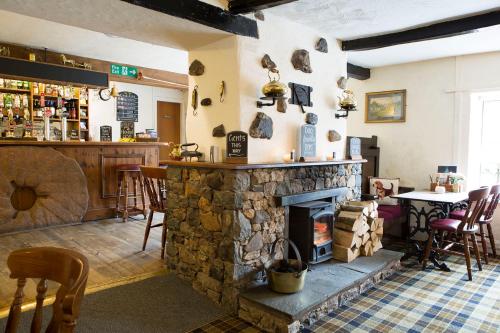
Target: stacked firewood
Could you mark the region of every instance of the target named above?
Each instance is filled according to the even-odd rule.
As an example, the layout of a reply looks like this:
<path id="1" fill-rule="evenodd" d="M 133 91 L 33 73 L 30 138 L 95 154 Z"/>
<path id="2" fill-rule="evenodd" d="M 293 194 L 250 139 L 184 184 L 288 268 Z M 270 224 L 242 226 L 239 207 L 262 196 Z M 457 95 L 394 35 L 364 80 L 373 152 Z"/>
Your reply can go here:
<path id="1" fill-rule="evenodd" d="M 351 201 L 342 204 L 334 223 L 334 234 L 333 257 L 339 261 L 350 262 L 360 255 L 365 256 L 371 256 L 382 247 L 381 241 L 383 233 L 383 219 L 378 217 L 377 209 L 378 205 L 375 201 Z"/>

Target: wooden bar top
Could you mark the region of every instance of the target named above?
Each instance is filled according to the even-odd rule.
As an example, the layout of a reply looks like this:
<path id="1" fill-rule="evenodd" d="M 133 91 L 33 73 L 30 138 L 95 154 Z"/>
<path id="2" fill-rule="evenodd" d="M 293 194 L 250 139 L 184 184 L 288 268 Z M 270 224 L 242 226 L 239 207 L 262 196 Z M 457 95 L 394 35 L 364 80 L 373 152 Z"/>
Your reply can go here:
<path id="1" fill-rule="evenodd" d="M 368 160 L 363 159 L 359 160 L 344 160 L 322 161 L 313 162 L 267 163 L 245 164 L 216 163 L 204 162 L 192 162 L 169 160 L 161 160 L 160 165 L 175 167 L 198 168 L 220 169 L 243 170 L 255 169 L 276 168 L 308 167 L 315 166 L 342 165 L 347 164 L 364 163 Z"/>
<path id="2" fill-rule="evenodd" d="M 105 146 L 107 147 L 112 146 L 164 146 L 168 143 L 160 142 L 111 142 L 89 141 L 82 142 L 78 141 L 40 141 L 18 140 L 0 140 L 0 146 L 46 146 L 50 147 L 55 146 L 77 146 L 82 147 Z"/>

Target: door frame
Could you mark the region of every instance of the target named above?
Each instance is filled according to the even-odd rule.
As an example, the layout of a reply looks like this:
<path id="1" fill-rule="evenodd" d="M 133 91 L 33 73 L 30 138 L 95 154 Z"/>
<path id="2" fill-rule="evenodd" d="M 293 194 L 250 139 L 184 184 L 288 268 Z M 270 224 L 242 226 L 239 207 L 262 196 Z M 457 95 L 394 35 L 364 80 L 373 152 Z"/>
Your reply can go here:
<path id="1" fill-rule="evenodd" d="M 153 123 L 156 130 L 158 131 L 158 125 L 157 121 L 158 113 L 157 103 L 160 102 L 175 103 L 180 105 L 180 143 L 186 143 L 186 100 L 186 96 L 187 96 L 185 92 L 177 92 L 181 95 L 175 96 L 173 93 L 172 96 L 167 97 L 163 96 L 153 96 Z"/>

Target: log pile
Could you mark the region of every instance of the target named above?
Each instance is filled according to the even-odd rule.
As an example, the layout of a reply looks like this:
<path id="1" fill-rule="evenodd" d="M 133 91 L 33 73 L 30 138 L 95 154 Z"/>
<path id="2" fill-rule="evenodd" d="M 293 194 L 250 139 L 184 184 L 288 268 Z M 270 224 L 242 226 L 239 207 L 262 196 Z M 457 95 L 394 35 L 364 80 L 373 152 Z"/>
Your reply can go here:
<path id="1" fill-rule="evenodd" d="M 360 202 L 354 201 L 342 203 L 334 223 L 334 233 L 333 258 L 340 261 L 349 262 L 360 256 L 371 256 L 377 251 L 383 247 L 381 241 L 383 234 L 383 219 L 378 217 L 377 209 L 378 205 L 375 201 L 364 201 Z"/>

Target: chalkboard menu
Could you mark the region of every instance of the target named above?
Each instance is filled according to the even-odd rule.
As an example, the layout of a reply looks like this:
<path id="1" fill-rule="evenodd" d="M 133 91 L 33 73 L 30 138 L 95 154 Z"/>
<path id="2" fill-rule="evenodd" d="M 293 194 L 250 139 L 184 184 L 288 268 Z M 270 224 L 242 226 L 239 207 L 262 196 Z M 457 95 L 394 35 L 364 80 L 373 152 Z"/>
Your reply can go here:
<path id="1" fill-rule="evenodd" d="M 132 121 L 122 121 L 120 125 L 120 137 L 123 138 L 134 138 L 135 133 L 134 132 L 134 122 Z"/>
<path id="2" fill-rule="evenodd" d="M 313 125 L 305 124 L 301 126 L 300 133 L 300 157 L 309 158 L 316 157 L 316 127 Z"/>
<path id="3" fill-rule="evenodd" d="M 112 127 L 110 126 L 101 126 L 100 129 L 100 141 L 108 142 L 112 141 Z"/>
<path id="4" fill-rule="evenodd" d="M 244 132 L 240 131 L 232 131 L 227 134 L 226 139 L 226 161 L 230 163 L 230 162 L 241 163 L 247 163 L 248 153 L 248 134 Z"/>
<path id="5" fill-rule="evenodd" d="M 131 121 L 138 122 L 138 95 L 134 93 L 124 91 L 119 93 L 117 100 L 117 121 Z"/>

